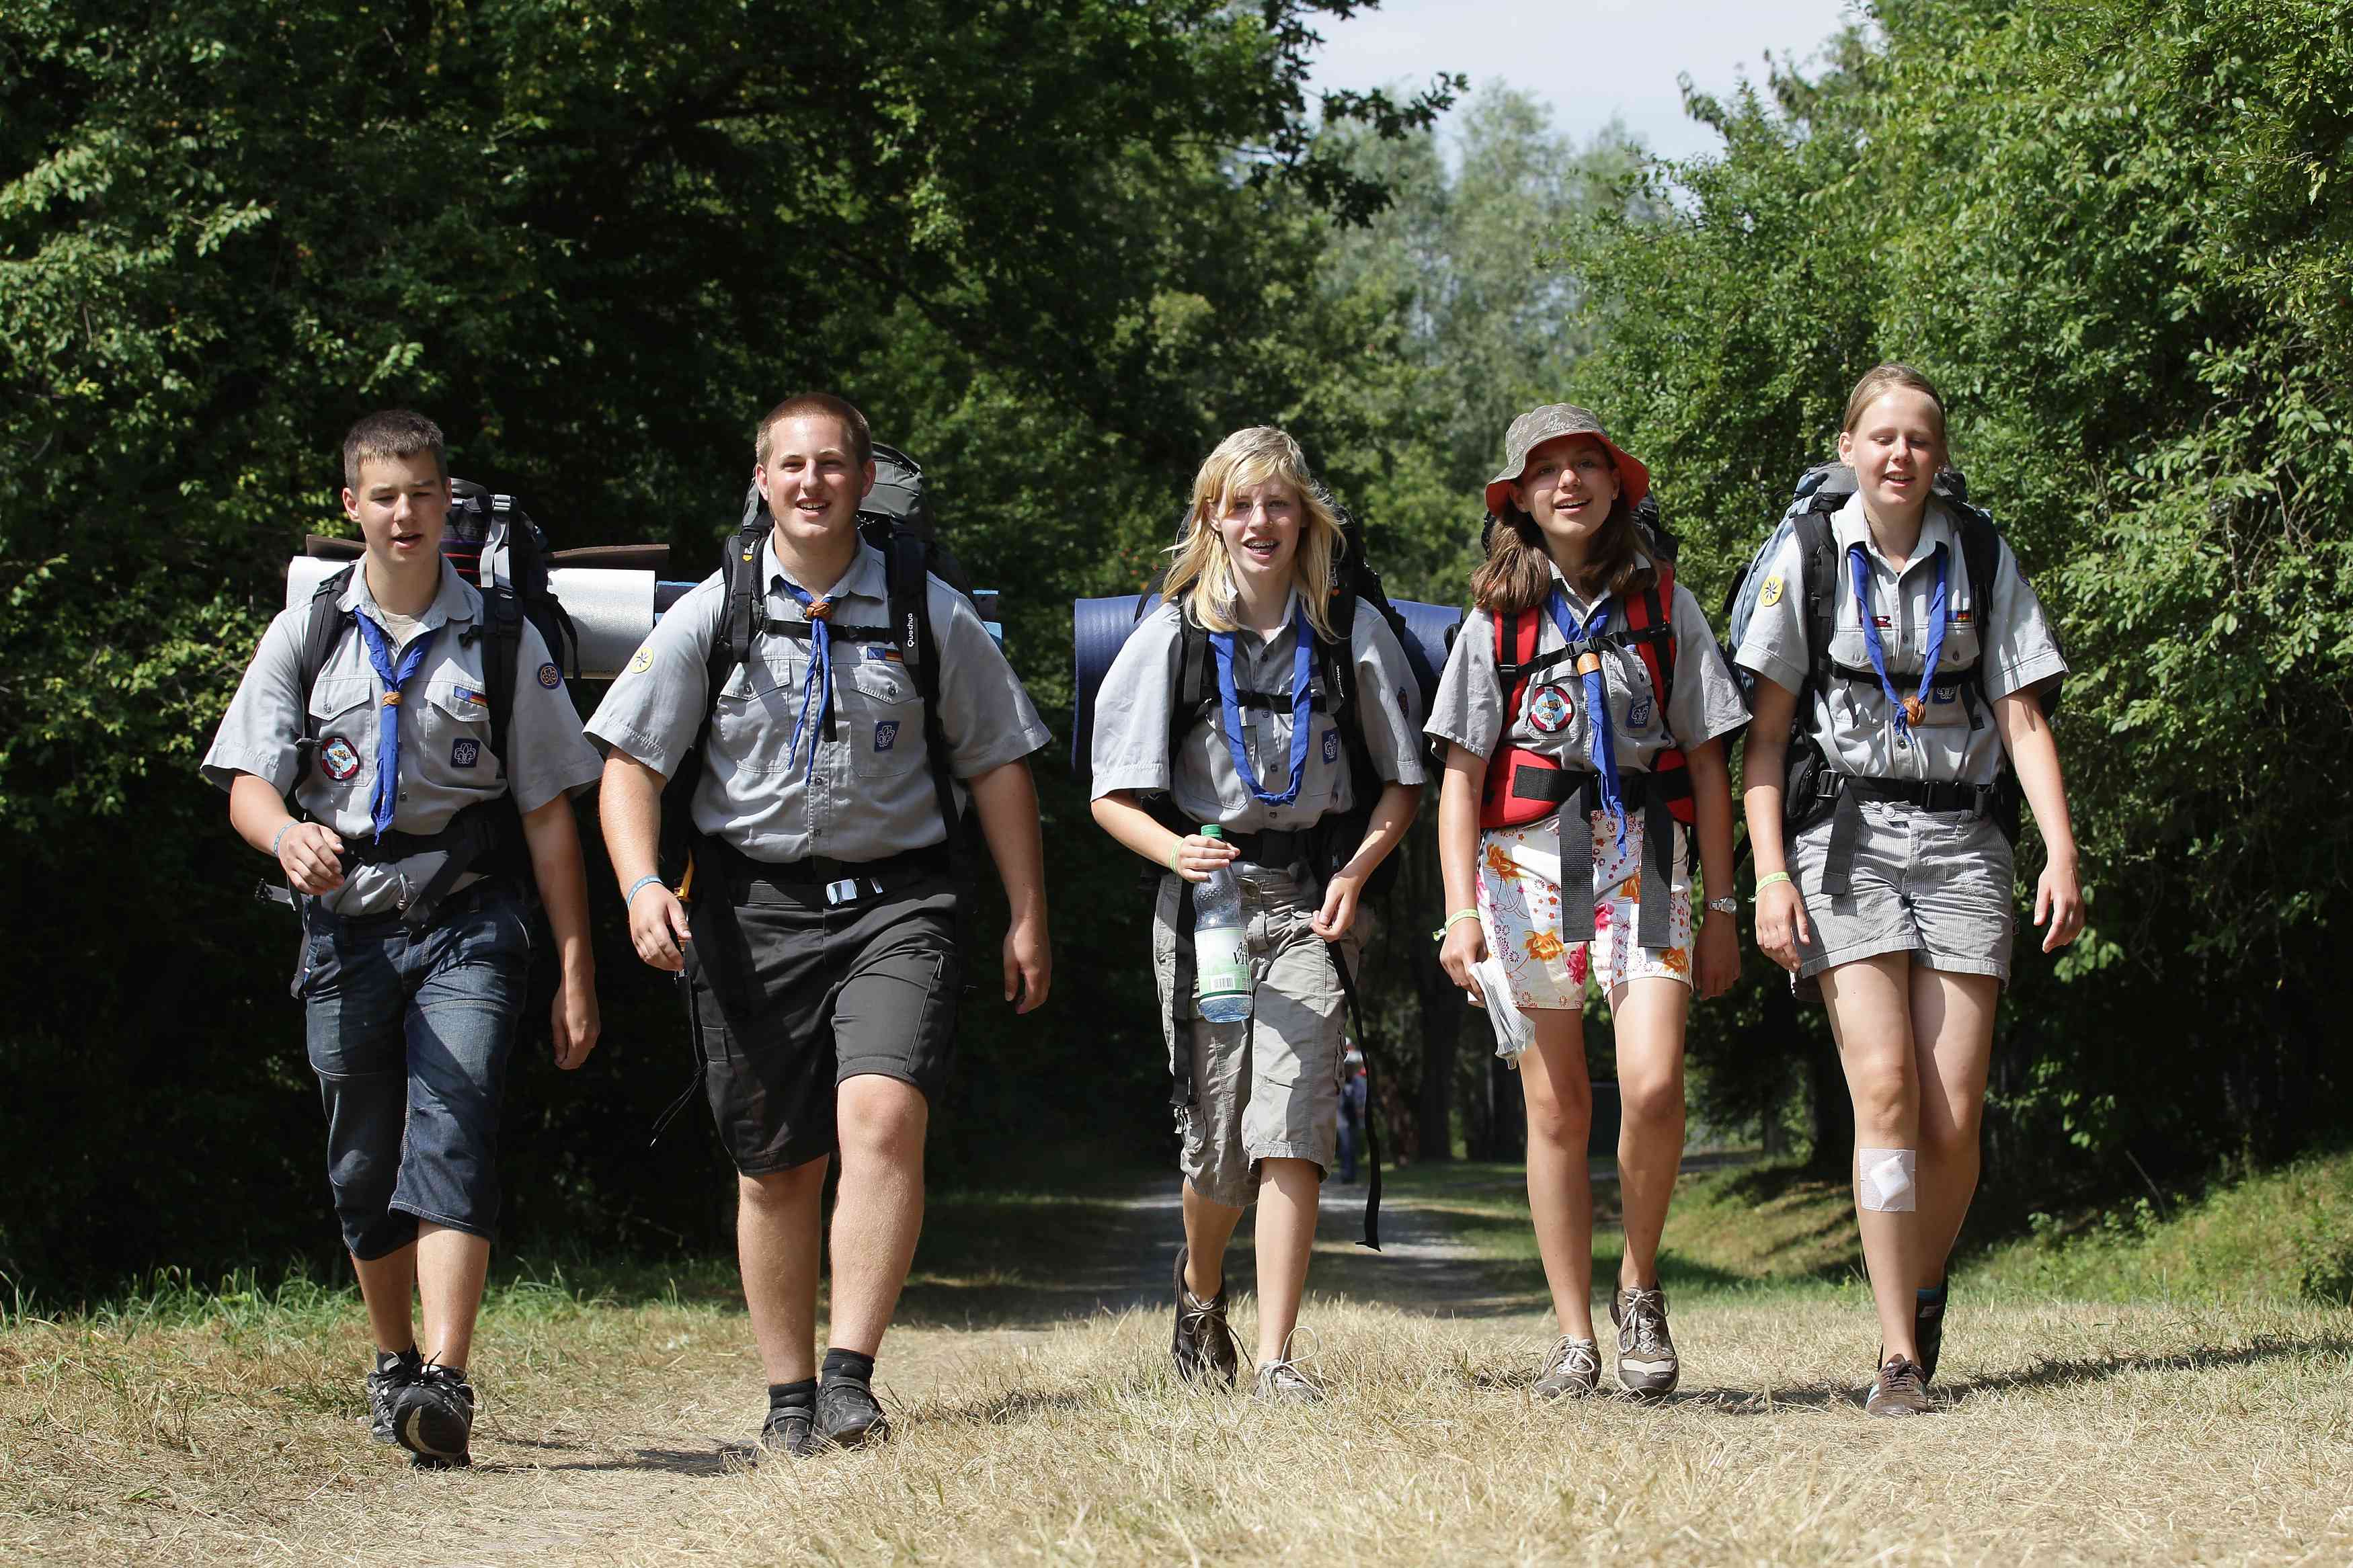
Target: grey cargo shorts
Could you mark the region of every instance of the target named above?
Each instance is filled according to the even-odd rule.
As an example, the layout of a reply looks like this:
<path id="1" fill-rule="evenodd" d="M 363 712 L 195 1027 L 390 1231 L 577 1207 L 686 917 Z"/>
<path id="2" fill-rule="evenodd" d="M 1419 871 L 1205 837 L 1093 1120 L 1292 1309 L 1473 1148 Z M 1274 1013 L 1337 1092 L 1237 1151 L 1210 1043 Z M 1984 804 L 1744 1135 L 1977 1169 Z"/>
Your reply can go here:
<path id="1" fill-rule="evenodd" d="M 2015 923 L 2013 851 L 1994 818 L 1964 812 L 1930 812 L 1903 802 L 1860 801 L 1862 823 L 1852 868 L 1851 895 L 1833 900 L 1820 890 L 1833 821 L 1827 816 L 1802 831 L 1791 847 L 1788 868 L 1803 899 L 1812 941 L 1801 944 L 1800 984 L 1836 965 L 1897 952 L 1910 952 L 1917 964 L 1951 973 L 1993 975 L 2008 983 Z"/>
<path id="2" fill-rule="evenodd" d="M 1173 1076 L 1179 1047 L 1190 1051 L 1194 1101 L 1177 1110 L 1182 1174 L 1204 1198 L 1230 1206 L 1247 1206 L 1256 1195 L 1263 1159 L 1293 1158 L 1313 1162 L 1325 1174 L 1335 1163 L 1345 1018 L 1342 986 L 1324 943 L 1309 924 L 1321 901 L 1285 872 L 1255 869 L 1241 886 L 1254 985 L 1251 1015 L 1238 1024 L 1212 1025 L 1193 1016 L 1189 998 L 1184 1009 L 1187 1037 L 1180 1043 L 1169 1009 L 1174 982 L 1179 879 L 1163 876 L 1154 921 L 1154 965 Z M 1342 944 L 1352 973 L 1360 952 L 1353 935 Z"/>

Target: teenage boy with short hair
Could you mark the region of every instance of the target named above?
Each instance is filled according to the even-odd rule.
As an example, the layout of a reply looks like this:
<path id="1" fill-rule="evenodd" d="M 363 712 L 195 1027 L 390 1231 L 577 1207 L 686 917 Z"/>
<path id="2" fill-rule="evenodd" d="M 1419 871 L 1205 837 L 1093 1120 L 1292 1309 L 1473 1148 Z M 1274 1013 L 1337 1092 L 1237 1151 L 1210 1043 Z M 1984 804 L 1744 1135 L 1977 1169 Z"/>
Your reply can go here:
<path id="1" fill-rule="evenodd" d="M 775 522 L 750 561 L 764 616 L 746 658 L 711 691 L 711 656 L 729 614 L 723 575 L 707 578 L 666 615 L 588 722 L 590 737 L 607 747 L 601 819 L 638 952 L 656 968 L 688 971 L 707 1095 L 739 1180 L 738 1242 L 744 1289 L 770 1390 L 760 1445 L 795 1455 L 883 1440 L 890 1427 L 871 1390 L 873 1365 L 921 1230 L 924 1134 L 949 1068 L 961 972 L 945 822 L 926 752 L 924 700 L 888 626 L 886 561 L 859 535 L 856 510 L 876 478 L 865 418 L 841 398 L 815 393 L 786 399 L 760 421 L 754 477 Z M 1046 999 L 1050 966 L 1038 805 L 1025 759 L 1050 737 L 969 600 L 933 576 L 923 600 L 940 671 L 937 720 L 958 794 L 968 792 L 1012 907 L 1002 962 L 1004 994 L 1025 1013 Z M 656 873 L 664 783 L 700 743 L 702 773 L 692 795 L 692 917 Z M 832 1308 L 821 1388 L 813 1342 L 823 1184 L 837 1152 L 842 1167 L 832 1233 Z"/>
<path id="2" fill-rule="evenodd" d="M 344 439 L 343 506 L 362 532 L 365 555 L 334 595 L 341 624 L 307 688 L 303 670 L 311 604 L 281 611 L 266 631 L 203 764 L 203 775 L 228 792 L 231 826 L 280 866 L 302 917 L 303 946 L 293 990 L 305 1005 L 307 1047 L 328 1117 L 329 1183 L 378 1350 L 367 1386 L 375 1437 L 408 1447 L 420 1468 L 468 1465 L 474 1393 L 465 1375 L 499 1205 L 496 1152 L 501 1084 L 529 987 L 532 887 L 544 904 L 561 969 L 551 1017 L 556 1065 L 572 1069 L 587 1058 L 599 1032 L 580 847 L 569 796 L 595 782 L 599 769 L 543 637 L 522 623 L 503 757 L 492 750 L 490 639 L 481 595 L 444 561 L 439 548 L 451 497 L 440 429 L 417 414 L 393 409 L 359 420 Z M 474 857 L 440 898 L 429 899 L 433 869 L 453 851 Z M 423 1340 L 411 1319 L 411 1292 L 422 1299 Z"/>

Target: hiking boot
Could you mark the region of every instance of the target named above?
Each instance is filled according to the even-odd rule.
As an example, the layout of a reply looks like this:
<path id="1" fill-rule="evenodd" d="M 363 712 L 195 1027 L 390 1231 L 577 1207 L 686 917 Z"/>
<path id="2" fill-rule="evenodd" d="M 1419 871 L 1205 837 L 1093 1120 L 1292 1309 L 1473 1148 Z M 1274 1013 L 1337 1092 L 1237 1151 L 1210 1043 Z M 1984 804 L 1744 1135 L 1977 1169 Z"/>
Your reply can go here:
<path id="1" fill-rule="evenodd" d="M 1939 1359 L 1947 1299 L 1946 1289 L 1940 1286 L 1933 1298 L 1915 1293 L 1915 1323 L 1920 1380 L 1924 1387 L 1933 1381 Z"/>
<path id="2" fill-rule="evenodd" d="M 1666 1322 L 1666 1308 L 1662 1288 L 1622 1288 L 1613 1294 L 1609 1314 L 1618 1330 L 1617 1381 L 1626 1393 L 1643 1397 L 1662 1397 L 1674 1390 L 1679 1381 L 1679 1362 Z"/>
<path id="3" fill-rule="evenodd" d="M 779 1454 L 797 1458 L 812 1457 L 821 1447 L 815 1432 L 815 1412 L 809 1405 L 769 1409 L 760 1433 L 754 1446 L 758 1455 Z"/>
<path id="4" fill-rule="evenodd" d="M 413 1454 L 416 1468 L 460 1468 L 470 1464 L 470 1438 L 475 1406 L 475 1393 L 459 1371 L 427 1363 L 395 1395 L 392 1405 L 396 1440 Z"/>
<path id="5" fill-rule="evenodd" d="M 1224 1289 L 1206 1303 L 1191 1294 L 1185 1279 L 1189 1248 L 1181 1243 L 1176 1254 L 1175 1271 L 1176 1316 L 1172 1344 L 1172 1360 L 1180 1377 L 1189 1382 L 1213 1377 L 1231 1388 L 1239 1378 L 1240 1347 L 1227 1320 L 1227 1296 Z"/>
<path id="6" fill-rule="evenodd" d="M 374 1441 L 387 1445 L 397 1444 L 394 1409 L 399 1392 L 415 1379 L 421 1368 L 421 1361 L 413 1348 L 397 1357 L 378 1357 L 376 1368 L 366 1375 L 365 1387 L 370 1416 L 370 1435 Z"/>
<path id="7" fill-rule="evenodd" d="M 1581 1397 L 1593 1394 L 1598 1386 L 1599 1365 L 1598 1345 L 1595 1341 L 1563 1336 L 1543 1361 L 1532 1390 L 1538 1398 Z"/>
<path id="8" fill-rule="evenodd" d="M 869 1384 L 852 1377 L 837 1376 L 821 1383 L 817 1395 L 814 1430 L 815 1442 L 848 1449 L 888 1441 L 892 1428 Z"/>
<path id="9" fill-rule="evenodd" d="M 1294 1359 L 1259 1363 L 1252 1390 L 1253 1397 L 1271 1403 L 1306 1405 L 1324 1402 L 1325 1392 L 1305 1373 Z"/>
<path id="10" fill-rule="evenodd" d="M 1868 1414 L 1893 1417 L 1910 1416 L 1928 1411 L 1930 1407 L 1919 1366 L 1900 1354 L 1890 1357 L 1879 1370 L 1864 1402 Z"/>

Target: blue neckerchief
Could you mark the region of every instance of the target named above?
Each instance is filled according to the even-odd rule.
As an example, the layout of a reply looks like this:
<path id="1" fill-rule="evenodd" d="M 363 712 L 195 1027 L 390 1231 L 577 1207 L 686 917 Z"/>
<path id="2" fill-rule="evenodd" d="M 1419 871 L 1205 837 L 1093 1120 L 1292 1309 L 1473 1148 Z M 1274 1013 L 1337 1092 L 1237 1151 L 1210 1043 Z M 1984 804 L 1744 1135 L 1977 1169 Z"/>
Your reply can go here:
<path id="1" fill-rule="evenodd" d="M 1883 642 L 1873 611 L 1870 588 L 1871 572 L 1866 547 L 1858 542 L 1848 549 L 1851 575 L 1870 660 L 1894 712 L 1894 721 L 1899 737 L 1909 738 L 1912 722 L 1909 711 L 1889 676 Z M 1924 710 L 1939 665 L 1946 633 L 1948 591 L 1947 547 L 1940 542 L 1934 550 L 1936 579 L 1927 612 L 1926 646 L 1915 703 Z"/>
<path id="2" fill-rule="evenodd" d="M 379 714 L 375 774 L 371 799 L 371 818 L 377 840 L 392 826 L 398 795 L 402 689 L 419 668 L 438 628 L 425 628 L 401 652 L 396 669 L 385 631 L 365 613 L 353 614 L 372 666 L 383 687 Z"/>
<path id="3" fill-rule="evenodd" d="M 802 710 L 796 724 L 786 764 L 787 772 L 799 752 L 801 736 L 813 717 L 821 726 L 829 701 L 831 662 L 828 617 L 832 605 L 831 599 L 818 599 L 778 572 L 775 579 L 807 615 L 811 629 L 811 658 L 804 687 Z M 805 777 L 813 768 L 818 735 L 811 731 L 808 760 L 804 768 Z"/>
<path id="4" fill-rule="evenodd" d="M 1599 664 L 1581 676 L 1591 733 L 1591 759 L 1599 776 L 1602 803 L 1615 827 L 1618 847 L 1622 853 L 1628 821 L 1622 797 L 1622 786 L 1615 757 L 1603 670 Z M 1560 587 L 1556 584 L 1547 602 L 1548 611 L 1567 643 L 1573 647 L 1602 633 L 1612 607 L 1606 603 L 1596 609 L 1586 625 L 1580 629 Z"/>
<path id="5" fill-rule="evenodd" d="M 1303 601 L 1295 605 L 1292 624 L 1295 647 L 1291 696 L 1293 708 L 1288 787 L 1280 794 L 1270 794 L 1261 789 L 1240 732 L 1238 696 L 1232 671 L 1233 633 L 1210 632 L 1208 637 L 1215 653 L 1223 731 L 1236 771 L 1253 797 L 1267 805 L 1288 805 L 1295 800 L 1302 786 L 1312 724 L 1312 634 Z"/>

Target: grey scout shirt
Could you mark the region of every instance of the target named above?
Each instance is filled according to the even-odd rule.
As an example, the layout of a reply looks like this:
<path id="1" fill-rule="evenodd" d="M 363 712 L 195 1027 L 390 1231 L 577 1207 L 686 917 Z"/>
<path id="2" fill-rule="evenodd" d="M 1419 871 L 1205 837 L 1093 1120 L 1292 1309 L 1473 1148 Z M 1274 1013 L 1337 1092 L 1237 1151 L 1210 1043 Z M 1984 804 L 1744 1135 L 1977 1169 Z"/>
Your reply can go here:
<path id="1" fill-rule="evenodd" d="M 1739 686 L 1722 659 L 1710 627 L 1694 596 L 1678 580 L 1670 614 L 1675 635 L 1675 668 L 1672 696 L 1662 711 L 1640 650 L 1620 647 L 1602 653 L 1602 676 L 1609 710 L 1614 758 L 1621 771 L 1649 772 L 1658 752 L 1672 745 L 1689 749 L 1740 728 L 1747 716 Z M 1440 679 L 1428 730 L 1430 734 L 1491 761 L 1505 734 L 1504 697 L 1496 670 L 1494 615 L 1474 607 L 1466 617 Z M 1508 727 L 1511 742 L 1577 772 L 1594 772 L 1591 732 L 1584 683 L 1565 661 L 1532 679 Z M 1589 599 L 1566 581 L 1556 563 L 1551 574 L 1580 626 L 1611 595 L 1605 592 Z M 1567 642 L 1551 616 L 1539 606 L 1538 654 L 1562 648 Z M 1624 629 L 1621 616 L 1613 610 L 1609 628 Z"/>
<path id="2" fill-rule="evenodd" d="M 1170 706 L 1181 646 L 1181 610 L 1166 601 L 1146 615 L 1124 641 L 1098 694 L 1092 754 L 1095 799 L 1113 792 L 1167 793 L 1176 811 L 1192 824 L 1217 824 L 1231 833 L 1303 829 L 1327 814 L 1357 805 L 1345 744 L 1335 721 L 1323 711 L 1314 711 L 1300 792 L 1287 805 L 1269 805 L 1251 794 L 1237 770 L 1221 724 L 1214 712 L 1187 731 L 1173 759 L 1169 754 Z M 1419 786 L 1427 778 L 1419 742 L 1419 693 L 1396 635 L 1377 610 L 1359 599 L 1350 639 L 1366 746 L 1383 781 Z M 1286 626 L 1270 638 L 1242 628 L 1235 631 L 1233 669 L 1236 689 L 1273 694 L 1289 693 L 1295 668 L 1295 637 L 1286 608 Z M 1289 709 L 1240 709 L 1245 751 L 1261 791 L 1279 795 L 1288 783 L 1293 722 Z"/>
<path id="3" fill-rule="evenodd" d="M 391 827 L 412 835 L 438 833 L 462 807 L 511 793 L 523 814 L 594 783 L 600 770 L 558 669 L 538 631 L 526 620 L 522 629 L 506 759 L 492 754 L 484 674 L 486 641 L 461 635 L 481 623 L 481 595 L 444 561 L 438 594 L 417 625 L 439 630 L 397 708 L 402 776 Z M 368 840 L 384 689 L 357 628 L 346 623 L 309 693 L 300 690 L 301 655 L 310 613 L 307 603 L 280 612 L 267 629 L 201 766 L 204 776 L 226 791 L 239 773 L 259 776 L 282 795 L 291 786 L 301 809 L 349 842 Z M 328 910 L 347 917 L 390 912 L 403 897 L 394 866 L 350 866 L 343 886 L 322 900 Z M 359 567 L 338 601 L 342 608 L 385 625 Z M 319 751 L 298 787 L 295 779 L 305 705 L 317 721 Z"/>
<path id="4" fill-rule="evenodd" d="M 1875 679 L 1835 679 L 1813 696 L 1803 721 L 1835 769 L 1857 776 L 1989 784 L 2001 767 L 2002 747 L 1991 712 L 1965 697 L 1958 680 L 1943 676 L 1978 661 L 1988 702 L 2065 673 L 2066 667 L 2040 603 L 2006 542 L 2000 544 L 1990 598 L 1968 580 L 1955 522 L 1942 502 L 1931 500 L 1917 544 L 1900 574 L 1872 542 L 1859 495 L 1834 514 L 1831 531 L 1840 576 L 1833 602 L 1831 658 L 1841 666 L 1868 671 L 1872 667 L 1848 558 L 1852 545 L 1866 547 L 1873 604 L 1890 678 L 1899 695 L 1915 695 L 1926 659 L 1928 609 L 1936 577 L 1935 557 L 1941 545 L 1947 562 L 1947 600 L 1939 679 L 1926 696 L 1926 716 L 1905 742 L 1893 724 L 1896 710 Z M 1738 664 L 1793 691 L 1805 684 L 1809 663 L 1800 552 L 1794 536 L 1773 559 L 1757 563 L 1764 578 L 1753 620 L 1734 657 Z"/>
<path id="5" fill-rule="evenodd" d="M 714 699 L 708 689 L 708 652 L 724 634 L 724 579 L 716 573 L 672 605 L 614 684 L 586 726 L 592 739 L 669 777 L 693 745 L 706 713 L 712 720 L 704 769 L 691 802 L 694 826 L 756 860 L 781 864 L 816 857 L 861 863 L 943 843 L 946 834 L 926 755 L 923 705 L 913 678 L 892 643 L 833 640 L 832 736 L 811 712 L 797 758 L 790 755 L 815 644 L 806 637 L 769 633 L 755 637 L 750 659 L 729 676 Z M 955 777 L 966 780 L 1030 754 L 1051 737 L 968 599 L 933 576 L 926 604 L 940 669 L 939 716 Z M 826 591 L 833 626 L 883 627 L 887 623 L 887 571 L 881 553 L 862 542 L 847 574 Z M 784 588 L 770 540 L 763 540 L 758 563 L 768 622 L 805 622 L 807 616 Z"/>

